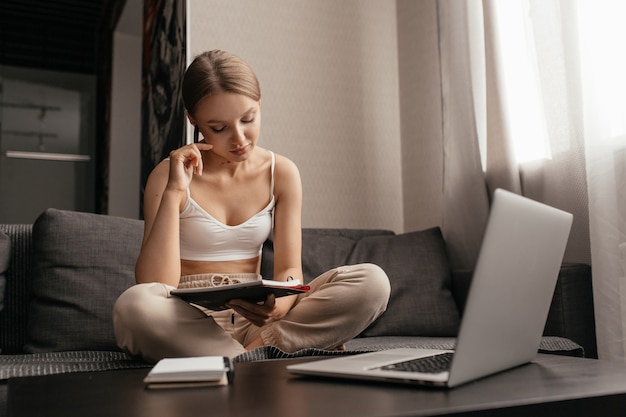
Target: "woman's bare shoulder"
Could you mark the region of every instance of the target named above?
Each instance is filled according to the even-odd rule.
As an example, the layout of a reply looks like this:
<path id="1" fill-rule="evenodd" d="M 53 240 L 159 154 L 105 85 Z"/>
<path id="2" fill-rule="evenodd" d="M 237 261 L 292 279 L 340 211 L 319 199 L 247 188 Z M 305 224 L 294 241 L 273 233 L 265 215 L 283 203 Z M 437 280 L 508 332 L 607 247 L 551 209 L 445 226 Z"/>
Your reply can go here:
<path id="1" fill-rule="evenodd" d="M 274 173 L 276 195 L 279 196 L 284 194 L 295 195 L 300 195 L 301 197 L 302 189 L 301 180 L 299 170 L 297 166 L 292 160 L 287 157 L 277 154 L 275 157 L 275 175 Z"/>
<path id="2" fill-rule="evenodd" d="M 275 154 L 275 165 L 276 173 L 279 174 L 279 173 L 287 175 L 294 175 L 294 174 L 299 176 L 299 171 L 297 166 L 292 160 L 285 156 L 279 154 Z"/>

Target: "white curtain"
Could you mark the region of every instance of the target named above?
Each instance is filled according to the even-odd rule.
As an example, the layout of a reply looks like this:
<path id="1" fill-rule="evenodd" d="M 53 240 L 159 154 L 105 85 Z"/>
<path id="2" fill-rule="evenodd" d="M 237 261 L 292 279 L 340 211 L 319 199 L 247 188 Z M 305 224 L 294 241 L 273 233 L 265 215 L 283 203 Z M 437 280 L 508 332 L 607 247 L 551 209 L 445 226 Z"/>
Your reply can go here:
<path id="1" fill-rule="evenodd" d="M 438 6 L 443 113 L 443 130 L 444 170 L 443 174 L 444 210 L 442 227 L 453 267 L 460 269 L 472 269 L 476 259 L 488 213 L 488 196 L 481 164 L 480 145 L 484 136 L 480 134 L 481 126 L 476 125 L 481 120 L 474 115 L 475 100 L 484 102 L 482 94 L 475 94 L 472 85 L 472 66 L 477 65 L 482 68 L 481 59 L 472 59 L 468 51 L 474 43 L 468 37 L 469 26 L 466 16 L 473 9 L 464 1 L 439 1 Z M 482 34 L 478 33 L 474 36 L 482 39 Z M 477 55 L 482 56 L 481 47 Z"/>
<path id="2" fill-rule="evenodd" d="M 438 11 L 444 108 L 445 192 L 444 234 L 451 245 L 457 265 L 471 266 L 476 253 L 471 246 L 477 242 L 478 231 L 471 229 L 466 233 L 452 232 L 471 222 L 479 228 L 484 224 L 485 192 L 481 192 L 479 182 L 487 185 L 487 196 L 497 187 L 506 188 L 573 213 L 575 218 L 564 261 L 592 263 L 599 358 L 626 360 L 626 54 L 622 51 L 626 33 L 621 22 L 626 15 L 626 2 L 618 0 L 471 0 L 466 2 L 438 0 Z M 477 180 L 476 161 L 484 170 Z"/>
<path id="3" fill-rule="evenodd" d="M 626 30 L 623 21 L 626 16 L 626 2 L 619 0 L 580 0 L 578 14 L 584 130 L 589 204 L 592 265 L 593 265 L 594 297 L 599 354 L 601 358 L 626 360 L 626 139 L 626 56 L 624 49 Z"/>

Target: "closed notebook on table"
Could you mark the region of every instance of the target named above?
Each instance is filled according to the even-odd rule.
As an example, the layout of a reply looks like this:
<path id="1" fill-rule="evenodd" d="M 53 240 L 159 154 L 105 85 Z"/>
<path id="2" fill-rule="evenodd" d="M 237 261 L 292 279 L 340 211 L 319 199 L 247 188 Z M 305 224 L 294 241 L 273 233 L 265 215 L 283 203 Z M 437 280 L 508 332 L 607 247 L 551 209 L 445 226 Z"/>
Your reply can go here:
<path id="1" fill-rule="evenodd" d="M 149 388 L 157 388 L 204 385 L 225 385 L 232 379 L 233 373 L 233 367 L 231 361 L 228 357 L 216 356 L 202 356 L 200 357 L 168 358 L 162 359 L 152 368 L 144 379 Z"/>

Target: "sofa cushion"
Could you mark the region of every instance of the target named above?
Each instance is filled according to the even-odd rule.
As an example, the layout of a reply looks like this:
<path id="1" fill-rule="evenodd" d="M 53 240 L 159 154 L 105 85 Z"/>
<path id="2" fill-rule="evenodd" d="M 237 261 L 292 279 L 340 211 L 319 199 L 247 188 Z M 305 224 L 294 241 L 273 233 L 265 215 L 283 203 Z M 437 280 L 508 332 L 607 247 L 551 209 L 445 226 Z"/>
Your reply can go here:
<path id="1" fill-rule="evenodd" d="M 337 266 L 344 265 L 351 251 L 355 244 L 355 242 L 349 239 L 340 237 L 314 235 L 304 233 L 302 237 L 302 256 L 303 280 L 306 284 L 321 274 Z M 264 278 L 268 279 L 273 276 L 273 264 L 274 258 L 273 245 L 273 241 L 269 240 L 264 244 L 261 273 Z"/>
<path id="2" fill-rule="evenodd" d="M 332 268 L 344 265 L 355 244 L 352 240 L 342 237 L 328 236 L 309 234 L 304 233 L 302 238 L 303 250 L 307 254 L 302 258 L 303 276 L 304 281 L 308 283 L 313 279 Z"/>
<path id="3" fill-rule="evenodd" d="M 52 209 L 48 209 L 36 221 L 33 226 L 33 271 L 25 352 L 33 353 L 76 350 L 117 350 L 112 324 L 112 306 L 119 295 L 134 283 L 134 267 L 139 251 L 142 237 L 143 225 L 142 221 L 109 216 Z"/>
<path id="4" fill-rule="evenodd" d="M 342 229 L 304 228 L 302 232 L 302 257 L 303 281 L 306 283 L 333 268 L 345 265 L 357 241 L 364 237 L 383 235 L 394 235 L 393 231 L 373 229 Z M 273 277 L 273 262 L 274 258 L 273 241 L 270 237 L 264 244 L 261 268 L 261 274 L 268 279 Z"/>
<path id="5" fill-rule="evenodd" d="M 6 271 L 7 271 L 10 258 L 10 240 L 8 236 L 0 230 L 0 312 L 4 307 L 4 291 L 6 283 Z"/>
<path id="6" fill-rule="evenodd" d="M 444 241 L 439 227 L 426 230 L 390 236 L 366 237 L 358 242 L 348 261 L 351 264 L 369 262 L 379 265 L 388 275 L 391 285 L 391 295 L 387 310 L 368 328 L 363 332 L 361 336 L 456 336 L 461 318 L 451 292 L 451 274 Z"/>

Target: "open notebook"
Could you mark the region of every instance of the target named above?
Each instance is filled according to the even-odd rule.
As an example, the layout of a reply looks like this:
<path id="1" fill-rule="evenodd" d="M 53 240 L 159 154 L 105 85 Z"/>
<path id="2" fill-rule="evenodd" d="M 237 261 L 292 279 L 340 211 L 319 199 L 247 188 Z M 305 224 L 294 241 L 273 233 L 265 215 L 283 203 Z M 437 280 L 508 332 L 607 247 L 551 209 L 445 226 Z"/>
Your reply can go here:
<path id="1" fill-rule="evenodd" d="M 498 188 L 494 194 L 494 198 L 473 277 L 454 352 L 422 349 L 396 349 L 316 361 L 287 366 L 288 371 L 296 374 L 389 381 L 447 387 L 453 387 L 501 371 L 530 362 L 537 354 L 563 257 L 573 218 L 571 214 Z"/>

